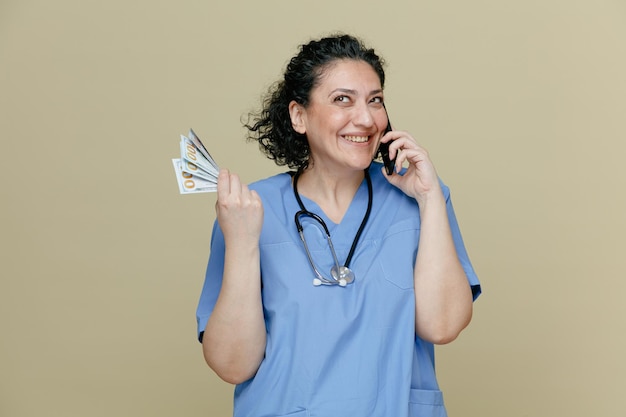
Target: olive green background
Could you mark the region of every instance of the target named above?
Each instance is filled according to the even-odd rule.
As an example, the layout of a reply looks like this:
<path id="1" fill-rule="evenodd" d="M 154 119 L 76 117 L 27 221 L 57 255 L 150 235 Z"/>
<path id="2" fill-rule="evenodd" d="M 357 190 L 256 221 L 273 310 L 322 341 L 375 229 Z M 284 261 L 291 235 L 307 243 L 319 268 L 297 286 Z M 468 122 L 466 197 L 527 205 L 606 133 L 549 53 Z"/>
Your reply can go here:
<path id="1" fill-rule="evenodd" d="M 386 100 L 395 127 L 412 133 L 429 150 L 442 178 L 449 184 L 468 249 L 485 290 L 475 307 L 474 321 L 455 343 L 438 348 L 438 373 L 451 417 L 626 416 L 625 256 L 626 210 L 626 2 L 620 0 L 440 1 L 298 1 L 0 0 L 0 156 L 1 160 L 0 413 L 2 417 L 44 416 L 227 416 L 231 413 L 232 387 L 220 381 L 204 363 L 195 334 L 195 308 L 203 279 L 214 212 L 215 194 L 179 195 L 171 162 L 178 154 L 179 135 L 194 127 L 220 165 L 236 171 L 248 182 L 282 171 L 245 140 L 240 118 L 258 105 L 260 96 L 278 77 L 299 43 L 340 29 L 362 37 L 388 60 Z"/>

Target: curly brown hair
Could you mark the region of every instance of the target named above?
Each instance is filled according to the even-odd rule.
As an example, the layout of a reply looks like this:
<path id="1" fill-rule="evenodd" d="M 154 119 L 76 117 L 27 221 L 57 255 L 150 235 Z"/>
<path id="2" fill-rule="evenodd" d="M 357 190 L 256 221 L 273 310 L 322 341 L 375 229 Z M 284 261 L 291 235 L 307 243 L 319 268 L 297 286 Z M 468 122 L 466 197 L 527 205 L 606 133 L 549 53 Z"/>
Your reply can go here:
<path id="1" fill-rule="evenodd" d="M 310 151 L 306 136 L 295 131 L 292 126 L 289 111 L 289 102 L 294 101 L 305 107 L 308 106 L 311 90 L 317 86 L 325 72 L 336 60 L 359 60 L 370 64 L 379 77 L 382 89 L 385 81 L 384 61 L 374 50 L 365 46 L 362 41 L 351 35 L 342 34 L 311 41 L 300 46 L 298 54 L 291 59 L 286 68 L 283 79 L 275 83 L 269 90 L 263 100 L 261 111 L 248 114 L 248 122 L 243 124 L 248 130 L 248 141 L 257 141 L 262 152 L 279 166 L 286 165 L 293 169 L 304 169 L 308 164 Z"/>

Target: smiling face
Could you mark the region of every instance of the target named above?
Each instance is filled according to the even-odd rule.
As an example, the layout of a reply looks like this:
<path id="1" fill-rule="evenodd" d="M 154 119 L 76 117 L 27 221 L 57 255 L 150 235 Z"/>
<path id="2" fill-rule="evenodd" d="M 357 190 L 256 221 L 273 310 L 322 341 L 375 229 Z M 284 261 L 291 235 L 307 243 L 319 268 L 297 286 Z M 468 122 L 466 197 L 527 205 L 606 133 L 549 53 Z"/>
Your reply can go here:
<path id="1" fill-rule="evenodd" d="M 319 82 L 311 91 L 309 104 L 305 107 L 295 102 L 290 103 L 290 113 L 293 126 L 297 132 L 306 135 L 310 149 L 310 169 L 327 169 L 337 173 L 346 170 L 363 170 L 369 166 L 387 125 L 387 115 L 383 105 L 383 93 L 378 75 L 368 63 L 358 60 L 338 60 L 329 65 L 320 76 Z"/>

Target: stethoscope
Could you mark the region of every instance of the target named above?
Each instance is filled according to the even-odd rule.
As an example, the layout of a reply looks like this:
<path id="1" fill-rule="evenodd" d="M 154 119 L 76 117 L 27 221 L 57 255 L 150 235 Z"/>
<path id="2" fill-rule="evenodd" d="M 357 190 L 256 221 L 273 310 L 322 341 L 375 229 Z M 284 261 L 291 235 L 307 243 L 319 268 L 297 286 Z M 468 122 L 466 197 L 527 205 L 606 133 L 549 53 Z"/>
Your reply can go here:
<path id="1" fill-rule="evenodd" d="M 330 286 L 337 285 L 344 287 L 354 282 L 355 274 L 349 267 L 352 258 L 358 241 L 369 218 L 371 210 L 373 198 L 372 185 L 368 170 L 367 168 L 364 172 L 368 188 L 368 204 L 366 212 L 354 239 L 349 253 L 343 266 L 340 266 L 332 241 L 328 227 L 322 218 L 318 215 L 307 210 L 302 201 L 297 190 L 297 183 L 301 170 L 297 171 L 294 175 L 293 182 L 293 188 L 296 199 L 301 209 L 295 215 L 295 222 L 300 238 L 303 243 L 307 257 L 315 275 L 313 282 L 314 286 L 326 285 Z M 330 271 L 330 278 L 323 276 L 318 269 L 314 262 L 306 241 L 300 219 L 303 215 L 311 218 L 321 225 L 324 230 L 333 257 L 334 265 Z"/>

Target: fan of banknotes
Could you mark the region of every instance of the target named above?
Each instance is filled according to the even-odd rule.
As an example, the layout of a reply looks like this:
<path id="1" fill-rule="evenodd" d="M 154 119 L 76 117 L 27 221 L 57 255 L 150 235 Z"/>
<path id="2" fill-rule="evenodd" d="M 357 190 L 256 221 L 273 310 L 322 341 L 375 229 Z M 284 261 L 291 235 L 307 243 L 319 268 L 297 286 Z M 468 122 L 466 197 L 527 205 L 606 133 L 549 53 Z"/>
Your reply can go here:
<path id="1" fill-rule="evenodd" d="M 217 192 L 217 178 L 219 170 L 218 166 L 205 147 L 191 128 L 187 137 L 181 134 L 180 148 L 181 158 L 172 159 L 180 193 L 185 194 L 212 192 Z"/>

